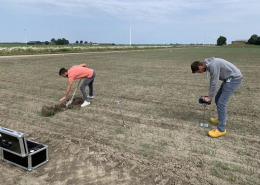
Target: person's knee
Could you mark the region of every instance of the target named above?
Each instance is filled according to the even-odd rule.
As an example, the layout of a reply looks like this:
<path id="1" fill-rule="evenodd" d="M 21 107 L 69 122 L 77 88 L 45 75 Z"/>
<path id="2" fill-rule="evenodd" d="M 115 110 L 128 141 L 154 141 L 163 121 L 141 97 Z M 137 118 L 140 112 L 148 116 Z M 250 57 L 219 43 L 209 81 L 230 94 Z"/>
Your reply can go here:
<path id="1" fill-rule="evenodd" d="M 226 103 L 219 101 L 217 102 L 216 103 L 217 107 L 221 109 L 225 109 L 226 107 Z"/>
<path id="2" fill-rule="evenodd" d="M 85 86 L 81 85 L 80 88 L 81 91 L 84 91 L 85 90 Z"/>

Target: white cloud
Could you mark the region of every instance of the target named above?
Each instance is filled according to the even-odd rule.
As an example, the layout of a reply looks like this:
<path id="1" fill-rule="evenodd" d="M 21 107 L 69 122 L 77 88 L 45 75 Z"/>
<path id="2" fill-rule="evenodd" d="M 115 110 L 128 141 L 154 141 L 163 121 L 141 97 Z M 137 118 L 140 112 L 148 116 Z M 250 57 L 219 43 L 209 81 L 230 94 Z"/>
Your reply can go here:
<path id="1" fill-rule="evenodd" d="M 33 13 L 41 12 L 42 13 L 47 12 L 43 5 L 53 7 L 51 13 L 54 14 L 69 14 L 75 16 L 92 16 L 92 12 L 97 12 L 106 13 L 115 17 L 130 20 L 150 21 L 154 22 L 167 23 L 171 22 L 176 23 L 181 23 L 185 20 L 187 23 L 198 22 L 209 23 L 213 21 L 222 22 L 234 22 L 252 16 L 260 16 L 258 9 L 260 1 L 256 0 L 213 0 L 210 1 L 206 0 L 144 0 L 137 0 L 1 0 L 7 3 L 21 4 Z"/>

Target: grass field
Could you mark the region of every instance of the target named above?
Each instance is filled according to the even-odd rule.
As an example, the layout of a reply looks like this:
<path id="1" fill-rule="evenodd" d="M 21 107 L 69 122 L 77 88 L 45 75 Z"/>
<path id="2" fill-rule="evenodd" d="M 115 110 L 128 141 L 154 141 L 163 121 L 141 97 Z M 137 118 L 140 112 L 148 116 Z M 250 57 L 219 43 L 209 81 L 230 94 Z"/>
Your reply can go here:
<path id="1" fill-rule="evenodd" d="M 227 185 L 231 184 L 256 185 L 260 184 L 260 131 L 259 126 L 260 106 L 259 93 L 260 65 L 259 60 L 260 56 L 259 47 L 205 47 L 203 48 L 171 48 L 154 50 L 88 53 L 24 57 L 5 58 L 0 56 L 0 100 L 0 125 L 15 130 L 26 133 L 28 139 L 49 145 L 49 162 L 31 172 L 27 172 L 1 161 L 0 168 L 1 184 L 6 185 L 14 184 L 31 185 L 63 185 L 96 184 L 100 185 L 129 184 L 160 184 Z M 217 57 L 226 59 L 236 65 L 243 74 L 243 81 L 228 103 L 227 112 L 227 134 L 219 138 L 210 138 L 207 133 L 217 126 L 209 122 L 209 129 L 198 126 L 203 120 L 203 106 L 198 103 L 199 97 L 207 93 L 209 85 L 205 74 L 191 74 L 190 64 L 196 60 L 203 60 L 210 57 Z M 91 99 L 91 105 L 84 108 L 76 107 L 56 114 L 50 117 L 42 117 L 41 112 L 42 106 L 51 106 L 60 103 L 59 99 L 65 95 L 68 80 L 58 76 L 58 72 L 61 67 L 70 68 L 73 64 L 87 63 L 87 67 L 95 69 L 96 75 L 94 86 L 94 99 Z M 211 117 L 217 117 L 216 107 L 214 103 L 206 107 L 206 122 Z M 116 100 L 122 100 L 121 106 L 125 121 L 126 127 L 122 127 L 121 115 Z M 82 97 L 81 92 L 77 91 L 77 97 Z M 72 90 L 76 89 L 77 81 L 73 85 Z"/>

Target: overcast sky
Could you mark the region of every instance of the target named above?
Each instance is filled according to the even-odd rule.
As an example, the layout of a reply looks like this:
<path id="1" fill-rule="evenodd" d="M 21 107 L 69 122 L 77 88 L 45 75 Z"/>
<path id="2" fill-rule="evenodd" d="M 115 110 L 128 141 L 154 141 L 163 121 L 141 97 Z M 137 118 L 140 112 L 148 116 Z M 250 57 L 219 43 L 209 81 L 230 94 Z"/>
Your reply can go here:
<path id="1" fill-rule="evenodd" d="M 0 0 L 0 42 L 25 42 L 25 29 L 27 41 L 49 41 L 53 38 L 65 38 L 71 43 L 82 40 L 84 41 L 102 43 L 112 42 L 116 44 L 129 44 L 130 40 L 130 19 L 132 23 L 132 44 L 161 44 L 180 43 L 184 44 L 197 43 L 216 43 L 216 39 L 220 36 L 226 37 L 228 45 L 233 40 L 244 39 L 248 39 L 254 34 L 260 35 L 260 13 L 259 9 L 260 5 L 260 0 Z"/>

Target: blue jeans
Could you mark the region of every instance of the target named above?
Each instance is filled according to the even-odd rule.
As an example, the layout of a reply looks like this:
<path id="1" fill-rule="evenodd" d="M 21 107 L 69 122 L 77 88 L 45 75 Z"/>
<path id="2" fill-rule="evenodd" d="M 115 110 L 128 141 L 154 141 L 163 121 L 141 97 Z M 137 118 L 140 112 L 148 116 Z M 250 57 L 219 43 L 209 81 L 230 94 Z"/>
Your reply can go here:
<path id="1" fill-rule="evenodd" d="M 93 96 L 93 85 L 94 79 L 96 75 L 95 71 L 93 69 L 93 74 L 91 78 L 85 78 L 80 87 L 80 89 L 83 95 L 83 97 L 85 101 L 89 101 L 87 97 L 86 86 L 89 86 L 89 96 Z"/>
<path id="2" fill-rule="evenodd" d="M 226 106 L 230 98 L 234 92 L 241 83 L 242 82 L 242 78 L 235 80 L 232 79 L 231 82 L 227 82 L 223 81 L 215 97 L 215 102 L 217 106 L 218 118 L 218 124 L 217 128 L 220 132 L 224 132 L 225 130 L 226 116 L 227 112 L 226 110 Z"/>

